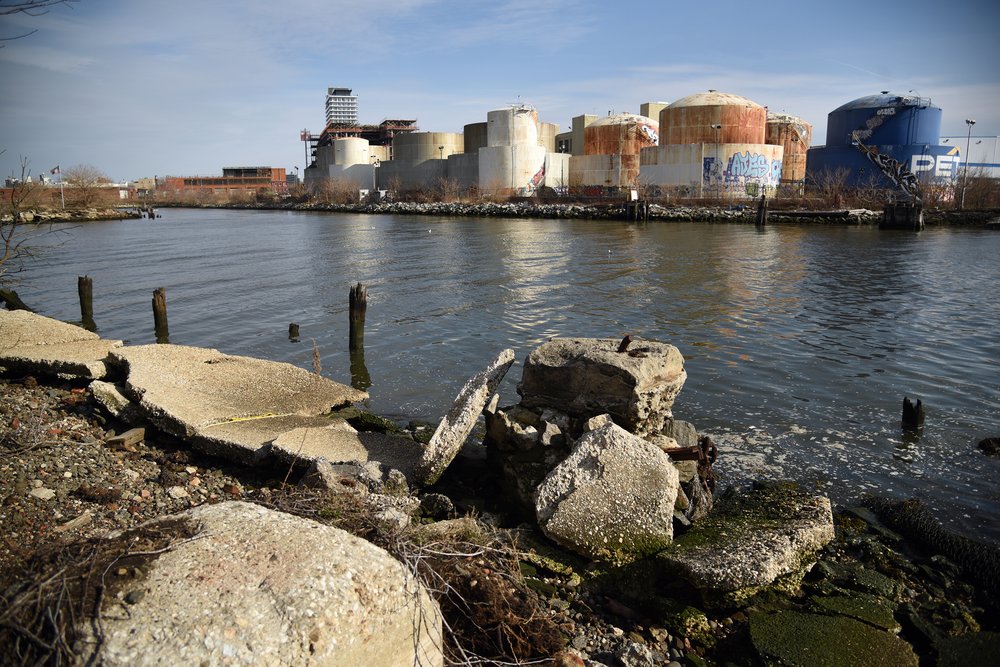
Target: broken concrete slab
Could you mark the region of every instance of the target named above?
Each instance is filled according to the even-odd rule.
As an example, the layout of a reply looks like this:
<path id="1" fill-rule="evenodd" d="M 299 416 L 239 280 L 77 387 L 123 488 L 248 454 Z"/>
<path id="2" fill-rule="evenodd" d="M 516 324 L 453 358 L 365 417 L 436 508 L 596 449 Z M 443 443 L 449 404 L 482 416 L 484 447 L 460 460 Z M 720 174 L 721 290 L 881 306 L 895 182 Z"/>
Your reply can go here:
<path id="1" fill-rule="evenodd" d="M 439 607 L 409 569 L 382 549 L 331 526 L 239 501 L 201 506 L 145 525 L 161 534 L 180 533 L 173 542 L 141 567 L 145 576 L 119 597 L 109 596 L 101 616 L 102 638 L 91 637 L 75 646 L 82 661 L 101 665 L 174 664 L 367 665 L 442 665 L 442 622 Z"/>
<path id="2" fill-rule="evenodd" d="M 102 340 L 98 335 L 77 326 L 21 310 L 15 311 L 0 310 L 0 366 L 24 373 L 98 379 L 105 378 L 108 374 L 107 359 L 110 351 L 123 345 L 121 340 Z"/>
<path id="3" fill-rule="evenodd" d="M 675 346 L 654 341 L 636 340 L 623 352 L 618 352 L 619 341 L 607 339 L 555 338 L 540 346 L 528 355 L 518 388 L 522 406 L 530 408 L 553 408 L 577 418 L 586 419 L 608 412 L 621 427 L 642 437 L 657 435 L 672 416 L 671 408 L 686 379 L 683 356 Z"/>
<path id="4" fill-rule="evenodd" d="M 657 572 L 651 574 L 664 583 L 681 579 L 699 591 L 706 604 L 738 604 L 781 578 L 787 588 L 798 588 L 803 576 L 815 560 L 816 552 L 834 538 L 834 527 L 830 501 L 827 497 L 810 495 L 791 484 L 771 483 L 748 492 L 725 495 L 716 501 L 713 513 L 702 519 L 654 559 Z"/>
<path id="5" fill-rule="evenodd" d="M 678 486 L 678 475 L 668 456 L 655 446 L 614 424 L 609 424 L 587 433 L 578 441 L 569 456 L 549 473 L 538 488 L 535 505 L 539 526 L 548 537 L 577 553 L 593 558 L 620 563 L 651 555 L 667 547 L 673 538 L 673 518 Z"/>
<path id="6" fill-rule="evenodd" d="M 322 377 L 289 364 L 223 354 L 217 350 L 176 345 L 146 345 L 116 349 L 110 357 L 127 370 L 126 394 L 136 402 L 144 415 L 168 433 L 191 440 L 194 446 L 211 454 L 225 456 L 246 463 L 256 462 L 267 454 L 266 446 L 281 434 L 296 428 L 321 426 L 330 423 L 318 419 L 332 409 L 366 399 L 368 394 Z"/>
<path id="7" fill-rule="evenodd" d="M 122 385 L 98 380 L 90 382 L 89 389 L 96 402 L 112 417 L 129 425 L 138 425 L 144 419 L 139 409 L 124 393 Z"/>
<path id="8" fill-rule="evenodd" d="M 416 481 L 426 486 L 434 484 L 457 454 L 468 437 L 487 402 L 514 361 L 514 350 L 505 349 L 482 371 L 471 378 L 460 391 L 452 407 L 441 422 L 425 449 L 416 469 Z"/>

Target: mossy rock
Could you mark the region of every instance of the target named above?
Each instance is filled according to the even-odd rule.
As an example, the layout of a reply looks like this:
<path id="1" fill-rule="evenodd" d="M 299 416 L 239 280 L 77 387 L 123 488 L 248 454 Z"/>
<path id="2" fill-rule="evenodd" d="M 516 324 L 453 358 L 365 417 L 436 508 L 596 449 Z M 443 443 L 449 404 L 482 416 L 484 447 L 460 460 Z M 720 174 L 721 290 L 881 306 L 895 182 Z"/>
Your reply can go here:
<path id="1" fill-rule="evenodd" d="M 354 428 L 359 431 L 395 434 L 404 434 L 403 429 L 393 421 L 375 414 L 361 410 L 352 406 L 329 413 L 331 417 L 344 419 Z"/>
<path id="2" fill-rule="evenodd" d="M 786 610 L 774 613 L 750 612 L 750 638 L 759 655 L 767 664 L 810 667 L 852 667 L 858 665 L 870 667 L 917 667 L 918 659 L 911 646 L 898 637 L 851 618 Z"/>
<path id="3" fill-rule="evenodd" d="M 817 563 L 814 569 L 817 575 L 830 581 L 839 587 L 870 594 L 892 600 L 897 600 L 901 589 L 900 583 L 860 563 L 844 563 L 823 560 Z"/>
<path id="4" fill-rule="evenodd" d="M 842 594 L 823 597 L 814 597 L 810 599 L 811 604 L 819 611 L 850 617 L 867 623 L 877 628 L 894 633 L 900 632 L 901 627 L 894 617 L 895 605 L 881 598 L 867 594 L 854 592 L 850 594 Z"/>
<path id="5" fill-rule="evenodd" d="M 997 664 L 1000 653 L 1000 633 L 992 632 L 980 632 L 961 636 L 945 638 L 939 641 L 936 645 L 938 653 L 938 667 L 971 667 Z"/>

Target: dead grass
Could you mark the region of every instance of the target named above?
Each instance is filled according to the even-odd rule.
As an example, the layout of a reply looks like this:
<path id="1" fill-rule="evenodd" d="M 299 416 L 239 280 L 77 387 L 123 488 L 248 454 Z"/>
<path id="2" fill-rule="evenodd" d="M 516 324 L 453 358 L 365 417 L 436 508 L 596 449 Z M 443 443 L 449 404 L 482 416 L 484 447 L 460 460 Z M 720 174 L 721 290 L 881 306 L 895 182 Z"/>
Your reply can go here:
<path id="1" fill-rule="evenodd" d="M 37 553 L 22 566 L 0 573 L 0 599 L 2 603 L 0 614 L 0 665 L 71 665 L 79 659 L 77 642 L 88 629 L 99 645 L 103 635 L 101 615 L 105 602 L 138 590 L 149 562 L 183 542 L 197 538 L 197 527 L 182 520 L 168 520 L 151 526 L 136 528 L 109 538 L 95 538 L 67 545 L 59 545 Z"/>

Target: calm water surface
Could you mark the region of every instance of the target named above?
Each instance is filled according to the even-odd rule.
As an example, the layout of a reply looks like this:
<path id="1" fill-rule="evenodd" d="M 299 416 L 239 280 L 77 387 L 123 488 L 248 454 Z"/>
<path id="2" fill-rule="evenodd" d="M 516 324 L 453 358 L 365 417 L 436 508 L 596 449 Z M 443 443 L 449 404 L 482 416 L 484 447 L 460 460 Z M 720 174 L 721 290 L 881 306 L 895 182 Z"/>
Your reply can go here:
<path id="1" fill-rule="evenodd" d="M 67 230 L 28 273 L 18 291 L 27 302 L 60 319 L 78 319 L 76 276 L 87 274 L 94 279 L 95 313 L 100 335 L 140 344 L 154 341 L 150 301 L 154 288 L 167 287 L 171 341 L 311 366 L 313 340 L 322 354 L 323 375 L 350 384 L 347 303 L 349 286 L 359 280 L 369 286 L 365 363 L 372 382 L 370 408 L 388 416 L 438 419 L 466 379 L 504 347 L 515 347 L 519 361 L 550 336 L 620 337 L 628 333 L 675 344 L 685 356 L 688 379 L 673 411 L 713 436 L 722 451 L 718 467 L 725 484 L 755 477 L 792 477 L 845 502 L 867 491 L 926 499 L 943 521 L 964 532 L 1000 544 L 1000 461 L 982 456 L 973 445 L 984 436 L 1000 436 L 1000 234 L 983 230 L 929 229 L 918 234 L 849 227 L 779 226 L 760 231 L 748 226 L 665 223 L 638 226 L 612 222 L 485 219 L 166 209 L 160 220 L 93 223 Z M 903 395 L 923 399 L 928 423 L 920 437 L 904 437 L 899 425 Z M 502 387 L 503 404 L 516 403 L 516 366 Z M 286 329 L 293 320 L 301 325 L 302 343 L 289 343 Z"/>

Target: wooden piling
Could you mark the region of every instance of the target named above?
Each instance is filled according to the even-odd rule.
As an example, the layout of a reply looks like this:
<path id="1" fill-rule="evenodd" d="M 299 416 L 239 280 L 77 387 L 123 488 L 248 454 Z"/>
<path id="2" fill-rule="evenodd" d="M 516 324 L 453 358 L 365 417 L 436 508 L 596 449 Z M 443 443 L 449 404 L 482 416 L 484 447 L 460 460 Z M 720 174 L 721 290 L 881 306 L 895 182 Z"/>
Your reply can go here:
<path id="1" fill-rule="evenodd" d="M 96 331 L 96 324 L 93 318 L 93 285 L 92 278 L 85 276 L 78 277 L 78 291 L 81 313 L 81 323 L 83 327 L 89 331 Z"/>
<path id="2" fill-rule="evenodd" d="M 765 226 L 767 222 L 768 210 L 768 205 L 766 195 L 761 195 L 757 210 L 756 219 L 756 226 L 761 227 Z"/>
<path id="3" fill-rule="evenodd" d="M 154 319 L 154 328 L 157 343 L 169 343 L 169 333 L 167 317 L 167 310 L 165 288 L 161 287 L 154 289 L 152 304 Z"/>
<path id="4" fill-rule="evenodd" d="M 364 329 L 367 306 L 367 287 L 360 283 L 351 288 L 349 296 L 349 315 L 350 319 L 349 336 L 349 350 L 361 350 L 364 346 Z"/>
<path id="5" fill-rule="evenodd" d="M 288 337 L 290 341 L 294 342 L 298 342 L 299 340 L 300 329 L 298 324 L 293 322 L 289 324 L 288 331 Z"/>
<path id="6" fill-rule="evenodd" d="M 904 397 L 902 415 L 902 427 L 909 429 L 916 429 L 924 426 L 925 414 L 921 400 L 918 399 L 914 405 L 908 397 Z"/>

